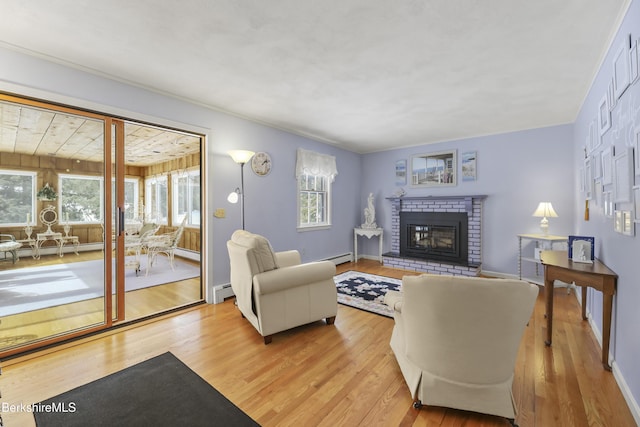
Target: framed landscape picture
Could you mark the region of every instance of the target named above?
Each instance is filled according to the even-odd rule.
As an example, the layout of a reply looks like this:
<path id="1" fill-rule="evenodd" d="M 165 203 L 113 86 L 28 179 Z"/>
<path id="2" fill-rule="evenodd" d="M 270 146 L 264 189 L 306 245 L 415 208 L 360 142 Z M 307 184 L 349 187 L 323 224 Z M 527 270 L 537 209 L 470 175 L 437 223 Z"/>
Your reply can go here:
<path id="1" fill-rule="evenodd" d="M 462 177 L 463 181 L 475 181 L 476 179 L 477 152 L 466 152 L 462 154 Z"/>
<path id="2" fill-rule="evenodd" d="M 406 185 L 406 181 L 407 161 L 403 159 L 404 160 L 397 160 L 395 166 L 395 178 L 396 176 L 395 183 L 397 185 Z"/>
<path id="3" fill-rule="evenodd" d="M 411 184 L 415 186 L 455 186 L 457 183 L 457 173 L 456 150 L 414 155 L 411 160 Z"/>

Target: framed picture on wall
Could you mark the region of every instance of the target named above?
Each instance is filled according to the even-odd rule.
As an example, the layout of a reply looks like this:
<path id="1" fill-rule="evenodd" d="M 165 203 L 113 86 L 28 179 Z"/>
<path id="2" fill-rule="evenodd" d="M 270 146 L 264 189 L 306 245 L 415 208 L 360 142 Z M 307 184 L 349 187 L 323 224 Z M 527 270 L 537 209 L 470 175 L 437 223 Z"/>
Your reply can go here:
<path id="1" fill-rule="evenodd" d="M 609 107 L 609 103 L 607 93 L 602 98 L 599 104 L 598 110 L 598 114 L 599 126 L 600 135 L 602 135 L 610 128 L 611 124 L 611 120 Z"/>
<path id="2" fill-rule="evenodd" d="M 446 151 L 431 153 L 414 155 L 411 159 L 411 185 L 418 186 L 455 186 L 457 183 L 457 173 L 456 150 Z"/>
<path id="3" fill-rule="evenodd" d="M 476 179 L 477 152 L 473 151 L 474 152 L 468 152 L 462 153 L 462 181 L 475 181 Z"/>
<path id="4" fill-rule="evenodd" d="M 610 218 L 612 218 L 614 213 L 614 205 L 612 199 L 612 193 L 609 191 L 605 192 L 603 192 L 603 210 L 605 217 Z"/>
<path id="5" fill-rule="evenodd" d="M 635 137 L 633 143 L 634 168 L 634 176 L 640 176 L 640 127 L 636 127 L 635 132 Z"/>
<path id="6" fill-rule="evenodd" d="M 594 183 L 592 167 L 591 157 L 587 157 L 584 162 L 584 180 L 585 178 L 584 187 L 585 197 L 587 200 L 591 200 L 593 196 Z"/>
<path id="7" fill-rule="evenodd" d="M 622 234 L 630 236 L 634 236 L 634 228 L 635 224 L 632 217 L 632 212 L 627 210 L 626 211 L 622 211 Z"/>
<path id="8" fill-rule="evenodd" d="M 404 160 L 397 160 L 395 166 L 395 184 L 398 185 L 406 185 L 406 183 L 407 161 L 403 159 Z"/>
<path id="9" fill-rule="evenodd" d="M 637 42 L 634 41 L 629 52 L 630 74 L 630 83 L 634 83 L 638 79 L 639 73 Z"/>
<path id="10" fill-rule="evenodd" d="M 613 86 L 615 99 L 618 99 L 624 92 L 630 84 L 630 74 L 629 51 L 629 42 L 628 38 L 619 47 L 614 57 L 613 64 L 613 80 L 614 84 Z"/>
<path id="11" fill-rule="evenodd" d="M 601 177 L 603 185 L 607 185 L 613 182 L 612 175 L 613 177 L 612 170 L 612 148 L 607 146 L 601 153 L 601 163 L 602 175 Z"/>
<path id="12" fill-rule="evenodd" d="M 623 226 L 622 225 L 622 211 L 616 210 L 614 213 L 614 230 L 619 233 L 622 233 Z"/>
<path id="13" fill-rule="evenodd" d="M 633 187 L 634 207 L 634 222 L 636 223 L 640 223 L 640 186 L 635 186 Z"/>
<path id="14" fill-rule="evenodd" d="M 613 159 L 614 167 L 613 166 L 614 176 L 614 202 L 617 203 L 631 202 L 633 179 L 633 149 L 628 147 L 617 151 Z"/>

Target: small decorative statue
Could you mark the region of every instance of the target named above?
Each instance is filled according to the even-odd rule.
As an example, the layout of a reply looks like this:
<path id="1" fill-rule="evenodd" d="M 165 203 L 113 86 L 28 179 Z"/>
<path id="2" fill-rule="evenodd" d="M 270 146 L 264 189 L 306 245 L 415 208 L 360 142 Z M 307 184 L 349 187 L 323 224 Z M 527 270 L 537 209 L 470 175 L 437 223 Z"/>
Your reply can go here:
<path id="1" fill-rule="evenodd" d="M 374 198 L 373 193 L 369 193 L 368 202 L 367 207 L 364 209 L 365 223 L 361 224 L 361 228 L 374 229 L 378 227 L 375 221 L 375 215 Z"/>

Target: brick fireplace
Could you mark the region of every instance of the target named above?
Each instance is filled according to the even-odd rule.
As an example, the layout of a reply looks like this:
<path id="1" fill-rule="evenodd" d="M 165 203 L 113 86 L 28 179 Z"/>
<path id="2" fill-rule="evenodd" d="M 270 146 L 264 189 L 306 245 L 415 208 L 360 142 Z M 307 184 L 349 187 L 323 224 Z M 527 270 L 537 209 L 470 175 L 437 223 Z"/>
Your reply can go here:
<path id="1" fill-rule="evenodd" d="M 391 267 L 437 274 L 449 274 L 469 276 L 478 276 L 481 271 L 482 253 L 481 229 L 482 219 L 482 204 L 486 196 L 477 195 L 475 196 L 437 196 L 386 198 L 392 203 L 391 240 L 391 251 L 383 255 L 383 265 Z M 457 224 L 463 225 L 450 232 L 450 236 L 443 239 L 442 232 L 450 228 L 449 224 Z M 437 223 L 428 225 L 429 217 L 446 218 Z M 456 255 L 451 257 L 441 256 L 450 252 Z M 427 218 L 425 223 L 421 224 L 421 217 Z M 407 249 L 407 242 L 414 246 Z M 458 241 L 463 237 L 465 241 Z"/>

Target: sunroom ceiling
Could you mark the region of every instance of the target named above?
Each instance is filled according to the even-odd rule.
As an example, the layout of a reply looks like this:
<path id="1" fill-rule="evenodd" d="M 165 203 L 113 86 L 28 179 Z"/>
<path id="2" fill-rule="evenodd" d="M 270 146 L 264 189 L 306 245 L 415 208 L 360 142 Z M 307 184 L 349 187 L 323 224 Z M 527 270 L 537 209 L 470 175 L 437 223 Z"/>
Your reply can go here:
<path id="1" fill-rule="evenodd" d="M 77 161 L 104 162 L 104 139 L 103 122 L 89 118 L 2 102 L 0 106 L 0 152 L 71 159 Z M 183 157 L 200 151 L 200 137 L 133 123 L 125 123 L 125 164 L 137 166 L 147 166 Z"/>

